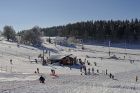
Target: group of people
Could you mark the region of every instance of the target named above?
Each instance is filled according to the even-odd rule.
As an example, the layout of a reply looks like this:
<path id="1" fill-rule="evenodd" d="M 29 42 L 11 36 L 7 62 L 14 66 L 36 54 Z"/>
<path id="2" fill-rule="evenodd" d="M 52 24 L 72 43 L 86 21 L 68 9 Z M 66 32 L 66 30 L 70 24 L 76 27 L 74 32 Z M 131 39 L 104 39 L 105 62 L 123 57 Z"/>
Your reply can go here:
<path id="1" fill-rule="evenodd" d="M 45 83 L 45 78 L 41 75 L 39 79 L 40 83 Z M 57 76 L 54 69 L 51 69 L 51 75 L 53 76 Z M 38 67 L 36 72 L 35 70 L 35 73 L 39 73 L 39 69 Z"/>
<path id="2" fill-rule="evenodd" d="M 88 68 L 88 70 L 85 64 L 86 62 L 88 66 L 89 64 L 90 66 L 90 62 L 89 61 L 85 59 L 83 63 L 81 59 L 79 59 L 79 63 L 81 64 L 80 71 L 82 76 L 83 75 L 83 71 L 85 75 L 89 75 L 94 74 L 95 69 L 92 67 L 93 68 Z M 110 75 L 108 76 L 112 79 L 114 79 L 114 75 L 111 73 L 108 74 L 108 73 L 107 69 L 104 71 L 103 71 L 106 75 Z M 94 66 L 97 66 L 97 64 L 98 63 L 94 62 Z M 99 69 L 97 69 L 96 72 L 99 73 Z"/>
<path id="3" fill-rule="evenodd" d="M 87 69 L 86 64 L 88 65 L 91 65 L 89 61 L 85 59 L 83 63 L 81 59 L 76 60 L 79 61 L 80 65 L 81 65 L 80 70 L 82 76 L 83 74 L 86 75 L 90 75 L 95 73 L 95 69 L 92 67 L 93 68 L 88 68 Z M 105 71 L 103 71 L 104 74 L 109 76 L 110 78 L 114 80 L 115 78 L 113 77 L 115 77 L 112 73 L 108 73 L 108 72 L 107 68 Z M 39 79 L 40 81 L 40 83 L 44 83 L 45 82 L 45 78 L 41 75 Z M 54 76 L 55 76 L 55 70 L 53 69 L 51 69 L 51 75 Z M 138 82 L 138 76 L 136 76 L 135 81 Z M 94 62 L 94 66 L 97 66 L 97 64 L 98 63 Z M 37 67 L 37 73 L 39 73 L 39 69 Z M 96 72 L 99 73 L 99 71 L 97 68 Z M 135 61 L 131 60 L 132 63 Z M 71 69 L 71 68 L 70 67 L 70 69 Z"/>
<path id="4" fill-rule="evenodd" d="M 87 68 L 86 64 L 90 66 L 91 66 L 91 63 L 85 58 L 84 62 L 83 63 L 81 59 L 79 59 L 80 66 L 81 64 L 80 71 L 82 76 L 83 71 L 85 75 L 89 75 L 94 74 L 94 68 L 93 67 L 91 68 Z M 94 62 L 94 65 L 97 66 L 97 64 L 98 63 Z M 97 70 L 97 73 L 99 73 L 99 70 Z"/>
<path id="5" fill-rule="evenodd" d="M 109 75 L 110 78 L 114 79 L 114 76 L 111 72 Z"/>
<path id="6" fill-rule="evenodd" d="M 134 64 L 134 60 L 130 60 L 131 65 L 133 62 Z"/>

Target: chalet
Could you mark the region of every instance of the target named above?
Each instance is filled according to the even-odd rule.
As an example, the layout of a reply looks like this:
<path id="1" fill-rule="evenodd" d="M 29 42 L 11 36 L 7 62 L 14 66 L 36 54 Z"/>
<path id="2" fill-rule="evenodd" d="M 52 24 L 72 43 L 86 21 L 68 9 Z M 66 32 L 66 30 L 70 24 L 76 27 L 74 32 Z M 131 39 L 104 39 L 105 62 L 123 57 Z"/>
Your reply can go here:
<path id="1" fill-rule="evenodd" d="M 49 60 L 51 64 L 52 63 L 59 63 L 61 66 L 61 64 L 64 65 L 71 65 L 76 64 L 76 56 L 75 56 L 71 54 L 69 55 L 54 55 L 50 56 Z"/>

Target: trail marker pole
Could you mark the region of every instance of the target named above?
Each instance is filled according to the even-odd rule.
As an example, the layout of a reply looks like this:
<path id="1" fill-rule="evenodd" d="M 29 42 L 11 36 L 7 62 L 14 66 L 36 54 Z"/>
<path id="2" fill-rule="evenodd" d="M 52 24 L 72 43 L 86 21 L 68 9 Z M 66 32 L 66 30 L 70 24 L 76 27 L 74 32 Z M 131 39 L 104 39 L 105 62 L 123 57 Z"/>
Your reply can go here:
<path id="1" fill-rule="evenodd" d="M 111 42 L 109 40 L 109 57 L 110 55 L 110 44 Z"/>

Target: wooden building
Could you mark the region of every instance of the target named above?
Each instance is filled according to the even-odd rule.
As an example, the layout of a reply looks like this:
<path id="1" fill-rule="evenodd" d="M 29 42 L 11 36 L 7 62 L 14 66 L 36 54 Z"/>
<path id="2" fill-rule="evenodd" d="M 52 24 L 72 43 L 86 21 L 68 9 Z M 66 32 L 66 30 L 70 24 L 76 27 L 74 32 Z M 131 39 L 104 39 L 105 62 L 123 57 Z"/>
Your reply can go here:
<path id="1" fill-rule="evenodd" d="M 61 65 L 72 65 L 76 64 L 76 56 L 75 56 L 71 54 L 69 55 L 52 55 L 49 59 L 49 60 L 51 64 L 55 63 L 59 63 Z"/>

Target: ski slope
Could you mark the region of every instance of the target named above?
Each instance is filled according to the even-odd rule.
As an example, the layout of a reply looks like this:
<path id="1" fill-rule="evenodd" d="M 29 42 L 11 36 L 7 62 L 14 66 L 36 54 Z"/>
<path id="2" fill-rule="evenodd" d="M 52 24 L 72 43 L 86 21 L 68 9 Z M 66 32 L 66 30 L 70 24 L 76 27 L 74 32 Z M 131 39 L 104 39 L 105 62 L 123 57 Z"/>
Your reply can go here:
<path id="1" fill-rule="evenodd" d="M 140 81 L 139 79 L 137 83 L 135 80 L 136 76 L 140 77 L 140 50 L 138 49 L 126 49 L 110 47 L 111 55 L 111 56 L 115 55 L 118 59 L 118 60 L 110 58 L 108 52 L 108 47 L 102 46 L 88 45 L 84 45 L 85 49 L 83 50 L 82 50 L 80 45 L 77 45 L 76 48 L 73 48 L 50 44 L 46 42 L 45 41 L 43 45 L 49 50 L 51 55 L 65 55 L 72 54 L 82 59 L 83 62 L 88 60 L 91 64 L 90 66 L 86 64 L 87 68 L 94 68 L 95 70 L 95 74 L 87 75 L 81 75 L 81 73 L 79 69 L 74 68 L 70 69 L 70 68 L 66 66 L 50 65 L 46 66 L 42 66 L 40 62 L 36 64 L 35 62 L 31 63 L 32 60 L 37 59 L 39 60 L 38 55 L 43 53 L 43 51 L 39 49 L 35 48 L 31 46 L 21 45 L 18 48 L 16 43 L 8 42 L 4 40 L 3 40 L 1 41 L 0 42 L 0 93 L 140 93 Z M 54 77 L 50 76 L 51 68 L 55 68 L 56 72 L 56 74 L 60 77 Z M 40 75 L 44 76 L 46 80 L 44 84 L 39 83 L 38 79 Z M 115 77 L 115 79 L 111 79 L 110 80 L 109 75 L 105 75 L 105 71 L 107 68 L 108 72 L 108 73 L 112 73 Z M 38 67 L 40 71 L 40 74 L 35 74 L 34 72 Z M 49 54 L 45 54 L 45 58 L 47 58 Z M 134 60 L 134 63 L 131 63 L 130 60 Z M 12 64 L 10 63 L 10 59 L 12 59 Z M 97 66 L 94 65 L 94 62 L 96 62 Z M 99 73 L 96 72 L 97 68 L 99 71 Z M 29 58 L 30 55 L 30 60 Z"/>

